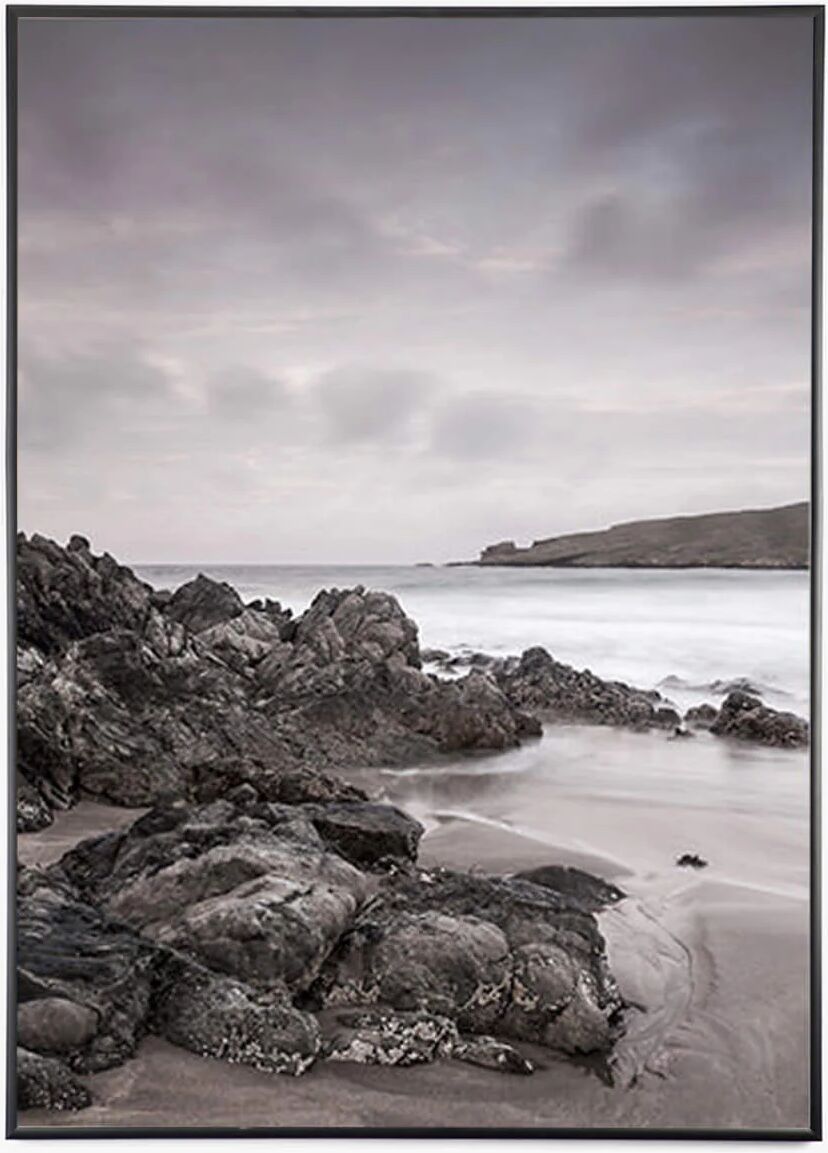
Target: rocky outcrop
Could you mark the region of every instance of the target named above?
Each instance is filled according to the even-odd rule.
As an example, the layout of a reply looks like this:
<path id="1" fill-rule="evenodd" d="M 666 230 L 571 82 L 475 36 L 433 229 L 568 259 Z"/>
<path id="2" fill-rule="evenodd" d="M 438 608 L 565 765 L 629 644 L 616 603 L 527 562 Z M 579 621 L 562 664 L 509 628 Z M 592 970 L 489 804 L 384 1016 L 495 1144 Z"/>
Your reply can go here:
<path id="1" fill-rule="evenodd" d="M 244 611 L 244 604 L 236 591 L 226 583 L 219 583 L 200 573 L 196 578 L 179 587 L 164 605 L 164 612 L 167 617 L 182 624 L 192 633 L 199 633 L 232 620 Z"/>
<path id="2" fill-rule="evenodd" d="M 152 601 L 152 589 L 107 554 L 97 557 L 92 555 L 88 540 L 73 535 L 65 549 L 36 533 L 30 540 L 20 533 L 17 540 L 17 641 L 20 646 L 32 646 L 42 653 L 50 655 L 63 649 L 68 643 L 111 628 L 141 629 Z"/>
<path id="3" fill-rule="evenodd" d="M 544 718 L 644 729 L 654 727 L 671 729 L 680 723 L 679 714 L 655 691 L 638 690 L 620 682 L 603 681 L 588 670 L 578 671 L 553 659 L 545 649 L 536 647 L 525 651 L 520 658 L 510 658 L 494 665 L 492 671 L 497 684 L 514 707 Z"/>
<path id="4" fill-rule="evenodd" d="M 789 748 L 806 748 L 809 742 L 809 726 L 807 721 L 793 713 L 777 711 L 763 704 L 760 699 L 742 691 L 734 691 L 727 696 L 710 728 L 711 732 L 718 736 L 773 746 Z"/>
<path id="5" fill-rule="evenodd" d="M 267 800 L 247 781 L 226 798 L 199 805 L 181 800 L 154 807 L 126 829 L 82 842 L 49 869 L 21 869 L 18 886 L 18 1038 L 25 1045 L 19 1107 L 83 1107 L 89 1096 L 77 1077 L 121 1063 L 133 1055 L 142 1037 L 152 1032 L 194 1052 L 280 1074 L 300 1075 L 321 1059 L 407 1066 L 448 1056 L 503 1072 L 530 1073 L 533 1066 L 515 1045 L 527 1040 L 569 1054 L 607 1052 L 619 1032 L 622 1007 L 593 912 L 620 892 L 585 874 L 540 870 L 535 881 L 423 870 L 416 865 L 417 823 L 389 806 L 352 802 L 281 804 Z"/>
<path id="6" fill-rule="evenodd" d="M 273 600 L 245 605 L 233 590 L 202 575 L 169 595 L 157 594 L 108 557 L 95 557 L 80 537 L 65 549 L 36 536 L 19 540 L 18 769 L 20 774 L 19 819 L 23 831 L 44 826 L 52 812 L 84 796 L 128 806 L 148 805 L 165 796 L 203 796 L 213 772 L 225 784 L 228 765 L 240 781 L 256 776 L 267 780 L 270 800 L 358 799 L 359 794 L 331 783 L 324 771 L 355 765 L 404 764 L 450 752 L 506 749 L 541 731 L 538 722 L 513 705 L 492 677 L 477 672 L 450 682 L 422 672 L 416 626 L 391 595 L 359 588 L 321 592 L 297 622 Z"/>

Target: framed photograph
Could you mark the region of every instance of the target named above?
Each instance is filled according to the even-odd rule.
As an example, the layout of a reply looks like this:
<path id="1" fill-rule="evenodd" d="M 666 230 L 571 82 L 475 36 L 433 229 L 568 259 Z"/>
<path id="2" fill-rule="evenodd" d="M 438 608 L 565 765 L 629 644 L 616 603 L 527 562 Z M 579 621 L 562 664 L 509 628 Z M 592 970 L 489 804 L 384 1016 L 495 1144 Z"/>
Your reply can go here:
<path id="1" fill-rule="evenodd" d="M 9 1136 L 421 1136 L 819 1138 L 820 1131 L 817 755 L 819 500 L 823 7 L 613 8 L 154 8 L 10 6 L 7 20 L 9 250 L 8 502 L 11 672 L 8 1131 Z"/>

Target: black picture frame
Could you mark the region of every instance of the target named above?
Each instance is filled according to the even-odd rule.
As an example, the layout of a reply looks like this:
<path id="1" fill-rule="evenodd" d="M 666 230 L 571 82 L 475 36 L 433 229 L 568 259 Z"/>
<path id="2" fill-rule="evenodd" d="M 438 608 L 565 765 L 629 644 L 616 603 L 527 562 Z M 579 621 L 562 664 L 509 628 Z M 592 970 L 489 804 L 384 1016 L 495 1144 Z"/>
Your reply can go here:
<path id="1" fill-rule="evenodd" d="M 6 1137 L 18 1140 L 190 1138 L 394 1138 L 575 1139 L 816 1141 L 822 1138 L 821 1024 L 822 1020 L 821 957 L 821 710 L 822 607 L 820 591 L 823 575 L 821 436 L 822 432 L 823 192 L 824 74 L 825 9 L 823 5 L 782 5 L 630 6 L 464 7 L 414 6 L 370 7 L 350 6 L 291 7 L 223 6 L 211 7 L 75 5 L 21 5 L 6 7 L 7 125 L 7 256 L 6 515 L 8 678 L 8 903 L 7 948 Z M 15 730 L 16 678 L 15 545 L 17 534 L 17 256 L 18 224 L 17 175 L 17 104 L 18 24 L 27 18 L 106 18 L 126 21 L 146 17 L 174 21 L 180 18 L 268 20 L 299 17 L 315 20 L 382 17 L 463 20 L 478 17 L 514 20 L 558 20 L 570 17 L 636 17 L 657 20 L 661 17 L 758 17 L 769 20 L 793 15 L 806 16 L 813 21 L 813 124 L 812 221 L 810 577 L 811 634 L 810 863 L 811 900 L 810 905 L 810 1116 L 808 1128 L 794 1130 L 641 1128 L 576 1128 L 408 1127 L 344 1128 L 334 1127 L 99 1127 L 43 1128 L 18 1126 L 16 1114 L 15 1060 L 15 870 Z"/>

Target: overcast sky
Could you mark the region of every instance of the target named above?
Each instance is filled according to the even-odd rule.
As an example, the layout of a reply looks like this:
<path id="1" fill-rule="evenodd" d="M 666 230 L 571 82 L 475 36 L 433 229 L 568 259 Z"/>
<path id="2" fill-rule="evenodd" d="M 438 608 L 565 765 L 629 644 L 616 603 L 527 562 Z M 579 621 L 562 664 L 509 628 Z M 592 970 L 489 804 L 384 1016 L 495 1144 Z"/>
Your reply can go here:
<path id="1" fill-rule="evenodd" d="M 64 539 L 76 532 L 130 561 L 397 562 L 466 558 L 500 538 L 530 539 L 639 517 L 783 503 L 808 497 L 811 172 L 811 18 L 784 17 L 513 18 L 24 19 L 19 44 L 19 527 Z"/>

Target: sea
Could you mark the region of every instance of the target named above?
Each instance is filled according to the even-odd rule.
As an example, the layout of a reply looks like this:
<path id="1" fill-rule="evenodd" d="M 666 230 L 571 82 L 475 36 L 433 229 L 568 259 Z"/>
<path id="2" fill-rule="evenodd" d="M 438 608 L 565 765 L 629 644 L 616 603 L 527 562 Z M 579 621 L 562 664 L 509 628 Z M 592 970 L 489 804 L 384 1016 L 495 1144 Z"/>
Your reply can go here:
<path id="1" fill-rule="evenodd" d="M 558 660 L 601 676 L 660 691 L 682 709 L 705 700 L 716 703 L 734 680 L 748 680 L 774 706 L 807 715 L 810 703 L 809 573 L 798 571 L 564 569 L 533 569 L 419 566 L 266 566 L 265 565 L 136 565 L 137 574 L 156 588 L 175 588 L 201 573 L 234 586 L 245 601 L 269 597 L 301 614 L 320 589 L 363 587 L 391 592 L 419 626 L 421 646 L 458 654 L 478 651 L 504 657 L 541 644 Z"/>
<path id="2" fill-rule="evenodd" d="M 264 566 L 195 564 L 134 566 L 138 575 L 155 587 L 173 589 L 201 573 L 234 586 L 245 601 L 269 597 L 301 614 L 320 589 L 361 587 L 390 591 L 419 626 L 421 646 L 458 655 L 477 651 L 504 657 L 540 644 L 561 662 L 645 689 L 656 688 L 681 711 L 704 701 L 718 706 L 731 683 L 748 681 L 771 706 L 809 717 L 809 576 L 805 571 L 533 569 L 419 566 Z M 538 836 L 551 833 L 556 802 L 566 795 L 709 811 L 758 814 L 765 820 L 807 819 L 810 791 L 809 757 L 807 751 L 769 748 L 698 734 L 695 738 L 670 740 L 663 731 L 640 734 L 581 725 L 547 725 L 542 740 L 499 755 L 445 758 L 438 763 L 405 769 L 370 770 L 355 782 L 412 812 L 430 829 L 448 814 Z"/>

